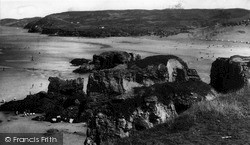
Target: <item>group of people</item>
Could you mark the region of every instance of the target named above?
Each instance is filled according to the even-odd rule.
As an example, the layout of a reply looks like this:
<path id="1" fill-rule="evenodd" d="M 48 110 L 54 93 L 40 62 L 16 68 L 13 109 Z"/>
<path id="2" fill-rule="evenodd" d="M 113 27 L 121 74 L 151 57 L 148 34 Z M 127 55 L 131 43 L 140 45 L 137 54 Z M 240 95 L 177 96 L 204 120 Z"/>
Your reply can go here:
<path id="1" fill-rule="evenodd" d="M 34 116 L 35 114 L 36 113 L 32 113 L 28 110 L 27 110 L 23 112 L 23 116 L 25 117 L 30 116 Z M 19 111 L 15 111 L 15 115 L 19 115 Z"/>

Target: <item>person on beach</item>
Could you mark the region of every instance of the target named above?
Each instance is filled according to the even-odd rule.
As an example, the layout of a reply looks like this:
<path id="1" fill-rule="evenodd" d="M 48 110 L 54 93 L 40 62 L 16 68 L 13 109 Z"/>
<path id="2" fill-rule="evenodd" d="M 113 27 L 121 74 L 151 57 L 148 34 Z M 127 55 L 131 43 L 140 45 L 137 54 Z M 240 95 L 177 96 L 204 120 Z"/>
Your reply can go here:
<path id="1" fill-rule="evenodd" d="M 40 83 L 40 87 L 42 87 L 42 83 Z"/>
<path id="2" fill-rule="evenodd" d="M 31 89 L 34 87 L 34 84 L 32 84 Z"/>

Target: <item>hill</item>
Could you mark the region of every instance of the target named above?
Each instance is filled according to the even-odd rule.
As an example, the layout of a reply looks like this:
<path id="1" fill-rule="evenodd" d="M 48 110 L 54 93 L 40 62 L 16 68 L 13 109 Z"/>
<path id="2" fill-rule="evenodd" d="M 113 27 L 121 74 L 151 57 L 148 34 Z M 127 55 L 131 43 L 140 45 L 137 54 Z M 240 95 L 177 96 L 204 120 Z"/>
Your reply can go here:
<path id="1" fill-rule="evenodd" d="M 23 27 L 32 22 L 35 22 L 41 19 L 40 17 L 33 17 L 35 18 L 31 18 L 17 19 L 4 19 L 0 20 L 0 25 L 4 26 L 19 27 Z"/>
<path id="2" fill-rule="evenodd" d="M 28 24 L 24 27 L 30 30 L 28 32 L 39 32 L 44 34 L 64 36 L 73 36 L 96 37 L 126 36 L 137 36 L 148 35 L 167 36 L 185 32 L 188 32 L 190 29 L 210 26 L 214 26 L 217 24 L 224 24 L 231 23 L 235 21 L 240 21 L 246 19 L 250 17 L 250 11 L 242 9 L 167 9 L 163 10 L 117 10 L 95 11 L 78 11 L 66 12 L 49 15 L 37 21 Z"/>

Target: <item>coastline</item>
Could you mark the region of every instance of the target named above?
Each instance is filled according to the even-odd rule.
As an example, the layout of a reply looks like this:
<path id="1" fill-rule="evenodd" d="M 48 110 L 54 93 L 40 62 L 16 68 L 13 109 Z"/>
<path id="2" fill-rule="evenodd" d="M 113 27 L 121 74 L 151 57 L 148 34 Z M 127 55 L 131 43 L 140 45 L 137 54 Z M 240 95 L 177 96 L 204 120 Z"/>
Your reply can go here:
<path id="1" fill-rule="evenodd" d="M 225 42 L 220 42 L 202 41 L 194 39 L 190 39 L 187 35 L 183 34 L 168 38 L 150 37 L 121 37 L 99 38 L 95 39 L 91 38 L 63 37 L 47 36 L 37 34 L 32 34 L 32 37 L 36 36 L 36 38 L 32 38 L 30 45 L 25 44 L 31 37 L 20 39 L 12 45 L 10 43 L 18 38 L 11 39 L 6 42 L 0 44 L 3 48 L 0 55 L 5 56 L 4 58 L 1 58 L 0 66 L 8 67 L 10 68 L 0 72 L 1 85 L 0 88 L 7 92 L 5 94 L 1 92 L 1 96 L 11 95 L 5 99 L 8 101 L 15 97 L 19 100 L 24 98 L 31 91 L 32 94 L 42 91 L 46 91 L 49 76 L 57 76 L 64 79 L 80 77 L 84 77 L 86 80 L 88 76 L 71 73 L 76 68 L 69 64 L 69 61 L 74 58 L 86 58 L 91 59 L 93 54 L 98 54 L 104 51 L 116 50 L 120 50 L 139 53 L 143 58 L 147 56 L 159 54 L 172 54 L 178 56 L 188 63 L 189 67 L 197 70 L 203 81 L 209 83 L 209 78 L 211 63 L 218 57 L 227 57 L 237 54 L 239 55 L 250 54 L 249 45 L 243 44 L 237 44 Z M 49 129 L 51 129 L 51 123 L 47 122 L 39 122 L 31 120 L 34 116 L 26 117 L 16 116 L 13 114 L 9 114 L 5 120 L 1 119 L 6 117 L 0 116 L 0 119 L 4 121 L 0 123 L 0 130 L 2 133 L 11 131 L 16 132 L 15 128 L 21 125 L 20 132 L 39 131 L 44 133 Z M 52 127 L 66 132 L 66 140 L 78 140 L 83 141 L 86 130 L 83 124 L 57 123 Z M 81 129 L 80 136 L 71 131 Z M 34 62 L 29 60 L 30 56 L 34 56 L 36 58 Z M 17 60 L 25 60 L 25 57 L 28 61 L 21 62 Z M 20 56 L 15 55 L 17 52 L 21 52 Z M 87 85 L 87 81 L 84 82 L 85 90 Z M 12 55 L 16 56 L 15 58 L 9 59 Z M 11 121 L 7 121 L 9 117 Z M 32 128 L 36 128 L 33 130 L 29 130 Z M 39 86 L 42 82 L 42 87 Z M 34 87 L 31 89 L 33 83 Z M 27 35 L 25 34 L 19 36 Z M 10 130 L 12 128 L 15 130 Z"/>

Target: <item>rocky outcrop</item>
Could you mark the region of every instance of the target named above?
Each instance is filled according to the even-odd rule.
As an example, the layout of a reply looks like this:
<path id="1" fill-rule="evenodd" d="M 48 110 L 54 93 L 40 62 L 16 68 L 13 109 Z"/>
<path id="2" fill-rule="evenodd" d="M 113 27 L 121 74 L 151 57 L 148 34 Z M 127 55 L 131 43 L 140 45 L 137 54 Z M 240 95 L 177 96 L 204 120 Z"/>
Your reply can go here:
<path id="1" fill-rule="evenodd" d="M 127 93 L 132 92 L 134 87 L 147 86 L 152 85 L 156 83 L 171 82 L 181 82 L 191 80 L 201 80 L 196 71 L 196 70 L 188 68 L 185 62 L 183 62 L 179 57 L 168 55 L 170 56 L 158 56 L 148 57 L 142 60 L 136 61 L 132 64 L 130 64 L 129 68 L 125 69 L 126 68 L 120 69 L 109 69 L 105 70 L 97 71 L 89 75 L 89 81 L 87 87 L 87 94 L 91 97 L 96 99 L 100 95 L 104 98 L 103 94 L 110 97 Z M 103 99 L 102 97 L 98 99 Z"/>
<path id="2" fill-rule="evenodd" d="M 40 92 L 36 94 L 32 95 L 28 95 L 25 99 L 16 101 L 11 101 L 4 104 L 0 106 L 0 110 L 3 111 L 17 111 L 20 113 L 26 112 L 39 113 L 44 113 L 46 114 L 44 118 L 44 119 L 48 121 L 52 121 L 52 118 L 57 118 L 57 116 L 60 116 L 60 121 L 68 121 L 70 117 L 76 121 L 79 121 L 80 113 L 83 109 L 83 108 L 86 104 L 86 99 L 85 94 L 83 91 L 83 80 L 84 79 L 80 78 L 73 80 L 63 80 L 56 77 L 50 77 L 49 79 L 50 83 L 48 87 L 48 92 Z"/>
<path id="3" fill-rule="evenodd" d="M 87 88 L 88 97 L 93 101 L 88 103 L 87 111 L 84 113 L 89 123 L 85 144 L 101 144 L 106 141 L 109 141 L 116 138 L 128 137 L 131 132 L 150 128 L 162 123 L 170 122 L 180 113 L 186 110 L 194 103 L 206 99 L 206 95 L 213 95 L 211 88 L 208 84 L 202 82 L 196 71 L 188 68 L 187 64 L 179 58 L 175 56 L 169 55 L 152 56 L 129 64 L 127 69 L 108 69 L 95 72 L 89 76 L 89 82 Z"/>
<path id="4" fill-rule="evenodd" d="M 63 80 L 53 77 L 49 78 L 50 83 L 48 87 L 48 92 L 41 92 L 37 94 L 28 96 L 23 100 L 9 102 L 0 107 L 0 110 L 27 111 L 38 113 L 44 112 L 46 116 L 35 118 L 35 120 L 46 120 L 55 122 L 62 121 L 72 122 L 87 121 L 88 123 L 87 135 L 85 143 L 89 145 L 100 144 L 118 138 L 128 137 L 132 132 L 151 128 L 159 124 L 171 122 L 181 113 L 186 110 L 194 103 L 205 99 L 214 95 L 209 85 L 201 81 L 195 69 L 189 69 L 186 63 L 178 57 L 171 55 L 165 55 L 151 56 L 141 60 L 137 60 L 135 56 L 131 54 L 122 52 L 106 52 L 98 56 L 94 56 L 92 61 L 85 65 L 93 68 L 94 72 L 89 75 L 87 90 L 87 98 L 83 91 L 83 80 L 80 78 L 73 80 Z"/>
<path id="5" fill-rule="evenodd" d="M 50 82 L 48 88 L 48 93 L 57 93 L 65 95 L 69 95 L 73 96 L 76 95 L 85 93 L 83 91 L 83 84 L 84 80 L 81 78 L 79 78 L 71 80 L 63 80 L 57 77 L 49 77 L 49 79 L 48 79 Z"/>
<path id="6" fill-rule="evenodd" d="M 80 66 L 89 62 L 91 61 L 88 59 L 81 58 L 77 58 L 70 61 L 70 63 L 74 66 Z"/>
<path id="7" fill-rule="evenodd" d="M 209 85 L 198 80 L 196 81 L 190 80 L 185 82 L 169 82 L 160 84 L 156 84 L 148 87 L 143 87 L 135 88 L 133 93 L 118 96 L 114 97 L 107 101 L 97 102 L 91 102 L 89 108 L 91 113 L 88 124 L 89 124 L 85 144 L 92 145 L 95 143 L 98 144 L 102 144 L 103 142 L 112 141 L 113 139 L 127 137 L 129 136 L 131 132 L 136 131 L 147 129 L 151 128 L 158 124 L 166 123 L 170 122 L 180 113 L 184 111 L 190 107 L 194 103 L 206 99 L 206 96 L 212 94 L 211 89 Z"/>
<path id="8" fill-rule="evenodd" d="M 94 70 L 98 70 L 114 68 L 115 67 L 122 64 L 127 64 L 130 62 L 138 60 L 141 58 L 138 54 L 130 53 L 123 51 L 106 51 L 108 52 L 104 52 L 99 55 L 95 55 L 94 54 L 93 59 L 91 62 L 82 64 L 79 68 L 73 71 L 73 72 L 78 73 L 86 73 L 91 72 Z"/>
<path id="9" fill-rule="evenodd" d="M 237 56 L 233 56 L 229 58 L 217 58 L 212 64 L 210 77 L 211 81 L 210 83 L 213 88 L 217 91 L 223 93 L 225 93 L 237 91 L 242 89 L 246 86 L 247 86 L 250 75 L 249 66 L 250 68 L 250 57 Z"/>

